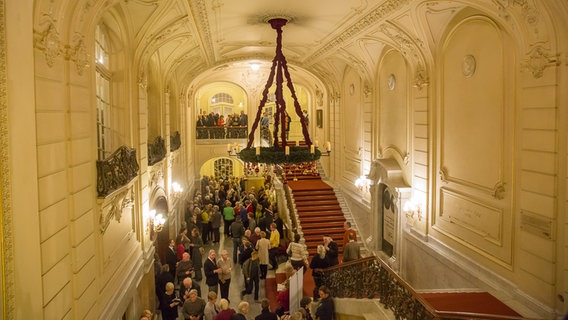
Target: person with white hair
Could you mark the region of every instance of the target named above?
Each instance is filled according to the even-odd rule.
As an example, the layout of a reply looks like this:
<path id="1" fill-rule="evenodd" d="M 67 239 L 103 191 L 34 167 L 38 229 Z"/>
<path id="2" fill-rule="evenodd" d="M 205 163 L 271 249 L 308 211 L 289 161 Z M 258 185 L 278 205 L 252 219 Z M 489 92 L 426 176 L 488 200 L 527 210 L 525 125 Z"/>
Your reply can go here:
<path id="1" fill-rule="evenodd" d="M 236 313 L 231 316 L 231 320 L 247 320 L 247 315 L 249 311 L 249 303 L 245 301 L 241 301 L 238 305 L 237 309 L 237 313 Z"/>
<path id="2" fill-rule="evenodd" d="M 202 320 L 203 318 L 205 306 L 206 304 L 204 300 L 198 296 L 197 290 L 193 289 L 189 293 L 189 297 L 184 303 L 182 308 L 182 312 L 185 320 Z"/>

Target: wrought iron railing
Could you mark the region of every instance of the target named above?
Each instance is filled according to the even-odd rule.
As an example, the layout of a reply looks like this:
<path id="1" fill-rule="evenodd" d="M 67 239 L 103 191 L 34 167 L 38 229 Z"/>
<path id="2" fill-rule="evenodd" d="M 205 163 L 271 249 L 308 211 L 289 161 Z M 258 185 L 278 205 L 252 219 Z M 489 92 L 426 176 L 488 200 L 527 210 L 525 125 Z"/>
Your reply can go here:
<path id="1" fill-rule="evenodd" d="M 181 146 L 181 136 L 178 130 L 172 135 L 170 135 L 170 151 L 172 152 L 179 149 Z"/>
<path id="2" fill-rule="evenodd" d="M 228 126 L 224 127 L 212 126 L 196 126 L 196 138 L 199 139 L 243 139 L 247 138 L 248 132 L 248 126 Z"/>
<path id="3" fill-rule="evenodd" d="M 165 143 L 164 139 L 160 136 L 157 136 L 153 143 L 148 143 L 148 165 L 151 166 L 157 163 L 166 157 L 166 150 Z"/>
<path id="4" fill-rule="evenodd" d="M 97 170 L 97 192 L 99 197 L 105 197 L 119 188 L 128 184 L 131 180 L 137 176 L 139 168 L 136 155 L 136 149 L 122 146 L 107 158 L 103 160 L 97 160 L 96 164 Z"/>
<path id="5" fill-rule="evenodd" d="M 369 257 L 343 263 L 323 270 L 322 283 L 328 287 L 336 298 L 378 299 L 383 306 L 393 312 L 396 319 L 430 320 L 435 319 L 472 319 L 527 320 L 527 318 L 511 316 L 465 312 L 456 312 L 438 311 L 424 299 L 404 280 L 385 263 L 376 256 Z"/>

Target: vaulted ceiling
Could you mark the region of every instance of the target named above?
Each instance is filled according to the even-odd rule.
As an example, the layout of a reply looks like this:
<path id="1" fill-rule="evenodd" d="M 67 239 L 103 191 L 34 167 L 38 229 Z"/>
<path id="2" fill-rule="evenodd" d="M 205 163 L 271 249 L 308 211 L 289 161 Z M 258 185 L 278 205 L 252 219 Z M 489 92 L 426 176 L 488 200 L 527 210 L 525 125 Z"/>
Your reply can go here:
<path id="1" fill-rule="evenodd" d="M 266 67 L 275 55 L 276 33 L 267 21 L 273 17 L 283 17 L 289 21 L 283 29 L 283 51 L 289 63 L 318 74 L 318 63 L 321 70 L 342 70 L 346 63 L 354 65 L 366 65 L 366 61 L 360 61 L 349 53 L 345 45 L 353 42 L 358 35 L 372 24 L 401 8 L 406 1 L 362 0 L 294 0 L 278 1 L 256 0 L 175 0 L 167 1 L 145 0 L 130 0 L 121 4 L 131 18 L 131 25 L 136 34 L 136 38 L 139 45 L 136 51 L 142 66 L 153 56 L 158 58 L 169 77 L 176 77 L 187 83 L 203 72 L 224 66 L 251 61 L 264 61 Z M 375 44 L 364 50 L 378 51 L 381 46 Z"/>

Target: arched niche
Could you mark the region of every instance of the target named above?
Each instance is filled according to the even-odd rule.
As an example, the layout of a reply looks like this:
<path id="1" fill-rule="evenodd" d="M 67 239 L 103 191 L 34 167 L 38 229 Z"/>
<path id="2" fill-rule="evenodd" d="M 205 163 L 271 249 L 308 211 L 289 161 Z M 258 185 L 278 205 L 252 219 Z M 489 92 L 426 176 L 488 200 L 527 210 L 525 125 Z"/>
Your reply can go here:
<path id="1" fill-rule="evenodd" d="M 371 206 L 372 210 L 371 219 L 372 228 L 371 230 L 374 240 L 371 244 L 372 249 L 379 251 L 380 255 L 391 263 L 393 269 L 398 270 L 401 263 L 400 259 L 402 256 L 401 252 L 402 230 L 406 220 L 402 209 L 404 205 L 410 198 L 411 192 L 411 188 L 406 182 L 403 177 L 403 170 L 397 161 L 393 158 L 387 158 L 374 160 L 371 165 L 371 169 L 368 178 L 371 182 Z"/>

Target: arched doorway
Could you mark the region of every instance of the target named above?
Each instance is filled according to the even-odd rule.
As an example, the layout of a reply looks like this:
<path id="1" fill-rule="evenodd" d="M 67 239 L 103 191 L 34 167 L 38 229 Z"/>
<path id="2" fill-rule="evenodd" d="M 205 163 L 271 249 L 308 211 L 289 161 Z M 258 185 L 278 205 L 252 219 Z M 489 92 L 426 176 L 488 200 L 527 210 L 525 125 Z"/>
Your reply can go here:
<path id="1" fill-rule="evenodd" d="M 150 232 L 151 239 L 156 238 L 154 245 L 159 256 L 162 264 L 166 263 L 165 262 L 165 253 L 168 248 L 170 238 L 171 230 L 169 230 L 170 223 L 166 222 L 163 229 L 156 233 L 158 235 L 154 235 L 153 227 Z M 161 195 L 155 201 L 151 208 L 156 211 L 156 215 L 161 214 L 168 219 L 168 212 L 169 212 L 167 199 Z"/>

